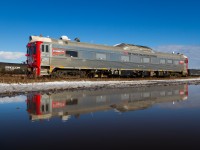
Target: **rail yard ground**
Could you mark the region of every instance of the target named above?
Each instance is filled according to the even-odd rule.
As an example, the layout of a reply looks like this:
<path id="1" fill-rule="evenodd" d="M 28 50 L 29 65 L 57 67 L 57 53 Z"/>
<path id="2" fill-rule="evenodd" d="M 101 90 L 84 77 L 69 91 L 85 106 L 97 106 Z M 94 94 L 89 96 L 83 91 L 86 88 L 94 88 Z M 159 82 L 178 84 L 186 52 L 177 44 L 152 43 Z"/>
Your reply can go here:
<path id="1" fill-rule="evenodd" d="M 1 76 L 0 79 L 0 96 L 9 96 L 15 94 L 24 94 L 28 92 L 36 92 L 45 93 L 58 91 L 69 90 L 85 89 L 89 89 L 93 90 L 101 88 L 116 88 L 135 87 L 154 86 L 165 85 L 165 86 L 173 84 L 200 84 L 200 77 L 196 77 L 190 78 L 192 77 L 172 78 L 98 78 L 86 79 L 82 78 L 76 79 L 57 79 L 45 78 L 29 79 L 24 76 Z"/>
<path id="2" fill-rule="evenodd" d="M 162 77 L 158 78 L 156 77 L 152 77 L 138 78 L 140 77 L 134 78 L 78 78 L 74 77 L 64 78 L 51 78 L 46 76 L 46 77 L 31 78 L 27 78 L 27 76 L 25 75 L 9 75 L 11 74 L 1 75 L 0 73 L 0 84 L 3 83 L 11 84 L 18 83 L 32 83 L 45 82 L 68 81 L 102 81 L 132 81 L 145 80 L 143 81 L 150 80 L 166 80 L 164 81 L 171 80 L 178 80 L 182 79 L 184 80 L 193 79 L 197 79 L 197 81 L 200 77 L 200 76 L 181 77 Z"/>

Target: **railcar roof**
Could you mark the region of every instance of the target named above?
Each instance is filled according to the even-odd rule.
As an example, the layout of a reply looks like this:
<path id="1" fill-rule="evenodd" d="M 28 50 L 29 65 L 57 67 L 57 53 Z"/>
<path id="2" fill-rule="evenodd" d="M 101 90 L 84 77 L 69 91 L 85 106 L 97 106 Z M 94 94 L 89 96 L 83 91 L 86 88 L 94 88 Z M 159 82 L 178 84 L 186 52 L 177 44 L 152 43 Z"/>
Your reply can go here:
<path id="1" fill-rule="evenodd" d="M 51 43 L 61 45 L 67 45 L 77 47 L 90 48 L 97 49 L 108 50 L 119 51 L 123 51 L 135 53 L 142 53 L 150 55 L 154 55 L 155 53 L 159 55 L 165 56 L 168 55 L 169 57 L 169 53 L 158 52 L 153 50 L 150 48 L 146 46 L 137 45 L 131 44 L 122 43 L 111 46 L 100 44 L 87 43 L 74 41 L 69 40 L 55 39 L 47 37 L 35 36 L 30 36 L 30 41 L 28 42 L 42 41 L 47 43 Z M 172 54 L 171 53 L 171 57 L 175 57 L 174 58 L 179 56 L 180 58 L 180 55 Z"/>
<path id="2" fill-rule="evenodd" d="M 98 49 L 111 50 L 127 51 L 134 52 L 139 52 L 150 53 L 154 53 L 154 51 L 150 48 L 146 46 L 137 45 L 131 44 L 122 43 L 112 46 L 105 45 L 99 44 L 88 43 L 72 41 L 68 40 L 55 39 L 46 37 L 36 36 L 30 36 L 30 42 L 39 41 L 47 42 L 48 43 L 61 44 L 65 44 L 80 47 L 78 46 L 83 47 L 94 48 Z"/>

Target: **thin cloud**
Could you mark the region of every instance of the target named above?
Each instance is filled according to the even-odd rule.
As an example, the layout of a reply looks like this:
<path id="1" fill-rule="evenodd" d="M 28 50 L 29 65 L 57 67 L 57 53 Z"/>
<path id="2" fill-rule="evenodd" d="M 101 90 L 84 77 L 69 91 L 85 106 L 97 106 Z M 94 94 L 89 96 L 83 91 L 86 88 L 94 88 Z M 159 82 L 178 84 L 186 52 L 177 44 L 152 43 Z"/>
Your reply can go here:
<path id="1" fill-rule="evenodd" d="M 0 59 L 9 60 L 13 60 L 20 59 L 24 57 L 25 57 L 25 53 L 19 52 L 12 52 L 4 51 L 0 51 Z"/>
<path id="2" fill-rule="evenodd" d="M 176 53 L 180 53 L 186 55 L 189 59 L 189 68 L 195 68 L 199 69 L 200 67 L 200 47 L 198 44 L 197 46 L 191 45 L 161 45 L 163 46 L 159 46 L 154 48 L 156 51 L 163 52 L 172 53 L 172 52 Z"/>
<path id="3" fill-rule="evenodd" d="M 182 52 L 180 51 L 188 53 L 189 52 L 193 52 L 200 51 L 200 46 L 185 45 L 163 45 L 161 46 L 155 47 L 155 50 L 163 52 Z"/>
<path id="4" fill-rule="evenodd" d="M 4 97 L 0 99 L 0 104 L 13 103 L 15 103 L 18 102 L 16 103 L 20 102 L 24 102 L 26 98 L 25 96 L 18 96 L 14 97 Z"/>

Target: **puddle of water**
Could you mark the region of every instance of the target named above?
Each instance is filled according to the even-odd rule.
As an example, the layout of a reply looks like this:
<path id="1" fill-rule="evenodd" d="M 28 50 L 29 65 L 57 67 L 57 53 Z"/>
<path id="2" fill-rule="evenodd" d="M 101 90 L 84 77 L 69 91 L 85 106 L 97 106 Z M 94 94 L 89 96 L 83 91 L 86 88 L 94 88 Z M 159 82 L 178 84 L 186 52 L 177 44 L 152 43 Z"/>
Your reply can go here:
<path id="1" fill-rule="evenodd" d="M 200 113 L 200 103 L 199 99 L 200 93 L 200 86 L 189 86 L 185 84 L 181 85 L 163 86 L 134 88 L 114 89 L 108 89 L 69 91 L 65 91 L 54 93 L 43 94 L 37 93 L 30 93 L 21 96 L 0 98 L 0 127 L 1 131 L 0 142 L 1 146 L 5 149 L 14 148 L 23 148 L 27 147 L 36 148 L 48 148 L 53 146 L 57 148 L 65 147 L 68 148 L 82 148 L 93 147 L 94 143 L 99 148 L 103 147 L 111 148 L 115 147 L 124 148 L 131 146 L 144 146 L 144 142 L 150 146 L 157 146 L 161 144 L 167 144 L 167 146 L 178 146 L 183 147 L 188 146 L 197 142 L 200 136 L 200 121 L 199 117 Z"/>

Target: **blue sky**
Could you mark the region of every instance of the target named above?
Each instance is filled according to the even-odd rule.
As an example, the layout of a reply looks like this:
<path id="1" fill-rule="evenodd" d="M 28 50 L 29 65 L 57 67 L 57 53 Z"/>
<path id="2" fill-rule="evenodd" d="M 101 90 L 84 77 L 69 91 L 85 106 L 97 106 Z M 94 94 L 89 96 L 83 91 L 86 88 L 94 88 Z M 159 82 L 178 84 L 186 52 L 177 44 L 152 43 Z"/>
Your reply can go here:
<path id="1" fill-rule="evenodd" d="M 177 48 L 177 45 L 185 46 L 188 48 L 191 46 L 195 47 L 200 50 L 200 1 L 196 0 L 168 0 L 164 1 L 156 0 L 104 0 L 97 1 L 93 0 L 69 0 L 59 0 L 55 1 L 49 0 L 30 0 L 26 1 L 20 0 L 16 1 L 12 0 L 0 1 L 0 61 L 15 62 L 19 62 L 25 59 L 23 56 L 26 50 L 29 35 L 38 35 L 49 36 L 53 38 L 58 38 L 62 35 L 66 35 L 72 39 L 79 37 L 84 42 L 112 45 L 122 42 L 148 46 L 157 49 L 160 47 L 165 51 L 164 46 Z M 11 54 L 16 57 L 7 56 Z"/>

